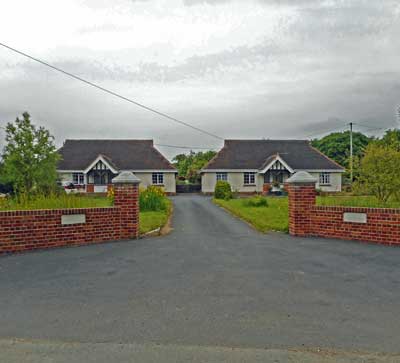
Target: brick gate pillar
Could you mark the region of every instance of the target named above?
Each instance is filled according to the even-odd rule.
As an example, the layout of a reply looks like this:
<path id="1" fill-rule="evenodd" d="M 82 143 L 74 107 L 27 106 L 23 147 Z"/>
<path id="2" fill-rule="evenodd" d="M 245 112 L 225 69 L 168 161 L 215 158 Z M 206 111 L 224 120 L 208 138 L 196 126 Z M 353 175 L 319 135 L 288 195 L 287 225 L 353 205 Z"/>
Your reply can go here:
<path id="1" fill-rule="evenodd" d="M 296 236 L 306 236 L 311 234 L 311 207 L 316 204 L 316 190 L 315 185 L 318 180 L 305 171 L 300 171 L 287 180 L 287 184 L 289 200 L 289 234 Z"/>
<path id="2" fill-rule="evenodd" d="M 139 186 L 140 180 L 132 172 L 123 172 L 112 180 L 114 187 L 114 205 L 120 208 L 121 214 L 121 239 L 131 239 L 139 237 Z"/>

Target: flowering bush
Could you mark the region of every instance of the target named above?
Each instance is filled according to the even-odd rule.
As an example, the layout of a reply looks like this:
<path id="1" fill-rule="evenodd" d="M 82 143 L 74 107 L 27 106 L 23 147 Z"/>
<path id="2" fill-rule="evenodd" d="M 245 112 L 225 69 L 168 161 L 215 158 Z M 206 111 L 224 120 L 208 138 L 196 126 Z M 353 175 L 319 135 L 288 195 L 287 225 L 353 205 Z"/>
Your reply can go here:
<path id="1" fill-rule="evenodd" d="M 115 199 L 115 195 L 114 188 L 112 187 L 108 189 L 107 194 L 107 198 L 110 200 L 111 204 L 114 204 Z"/>
<path id="2" fill-rule="evenodd" d="M 163 188 L 155 186 L 150 186 L 144 190 L 140 190 L 139 198 L 140 208 L 141 211 L 155 211 L 166 210 L 168 207 L 168 203 Z"/>

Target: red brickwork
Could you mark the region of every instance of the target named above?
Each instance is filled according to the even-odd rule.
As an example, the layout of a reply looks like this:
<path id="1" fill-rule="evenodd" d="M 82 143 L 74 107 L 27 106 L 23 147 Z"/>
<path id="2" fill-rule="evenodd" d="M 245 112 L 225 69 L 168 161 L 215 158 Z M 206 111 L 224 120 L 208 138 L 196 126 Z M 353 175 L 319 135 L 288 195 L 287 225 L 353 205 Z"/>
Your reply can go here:
<path id="1" fill-rule="evenodd" d="M 271 184 L 267 183 L 264 183 L 263 186 L 263 190 L 262 194 L 265 195 L 269 194 L 269 193 L 271 189 Z"/>
<path id="2" fill-rule="evenodd" d="M 139 190 L 138 185 L 128 184 L 116 184 L 114 187 L 114 205 L 120 208 L 120 214 L 121 218 L 120 222 L 121 228 L 121 239 L 136 238 L 139 236 Z"/>
<path id="3" fill-rule="evenodd" d="M 94 185 L 92 184 L 87 184 L 86 187 L 86 192 L 89 193 L 94 193 Z"/>
<path id="4" fill-rule="evenodd" d="M 310 234 L 311 230 L 311 208 L 316 204 L 316 195 L 315 184 L 310 183 L 306 184 L 288 184 L 287 188 L 289 197 L 289 233 L 296 236 L 306 236 Z"/>
<path id="5" fill-rule="evenodd" d="M 289 231 L 291 235 L 298 236 L 315 236 L 348 240 L 355 240 L 387 244 L 395 244 L 400 245 L 400 209 L 365 208 L 316 206 L 315 188 L 313 184 L 297 184 L 295 183 L 288 186 L 289 198 Z M 344 222 L 344 213 L 361 213 L 366 214 L 367 222 L 365 223 Z"/>
<path id="6" fill-rule="evenodd" d="M 311 235 L 349 240 L 356 240 L 373 242 L 385 244 L 396 244 L 400 245 L 400 209 L 363 208 L 315 206 L 311 210 Z M 367 216 L 367 224 L 343 222 L 343 217 L 344 213 L 350 213 L 365 213 Z"/>
<path id="7" fill-rule="evenodd" d="M 138 185 L 116 184 L 115 189 L 115 206 L 104 208 L 63 209 L 53 210 L 13 211 L 0 211 L 0 253 L 15 252 L 56 247 L 81 245 L 102 242 L 137 238 L 139 233 Z M 81 215 L 85 215 L 86 223 L 67 225 L 61 225 L 62 215 Z"/>

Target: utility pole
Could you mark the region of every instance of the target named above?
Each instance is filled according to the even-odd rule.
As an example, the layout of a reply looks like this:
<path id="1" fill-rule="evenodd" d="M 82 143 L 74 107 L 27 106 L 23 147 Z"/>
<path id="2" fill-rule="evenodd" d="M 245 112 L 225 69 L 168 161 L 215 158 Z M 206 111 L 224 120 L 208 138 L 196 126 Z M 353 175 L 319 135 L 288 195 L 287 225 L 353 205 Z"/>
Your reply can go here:
<path id="1" fill-rule="evenodd" d="M 400 128 L 400 105 L 397 110 L 397 114 L 399 125 L 399 130 Z"/>
<path id="2" fill-rule="evenodd" d="M 350 122 L 350 158 L 350 171 L 351 185 L 353 182 L 353 124 L 354 123 Z"/>

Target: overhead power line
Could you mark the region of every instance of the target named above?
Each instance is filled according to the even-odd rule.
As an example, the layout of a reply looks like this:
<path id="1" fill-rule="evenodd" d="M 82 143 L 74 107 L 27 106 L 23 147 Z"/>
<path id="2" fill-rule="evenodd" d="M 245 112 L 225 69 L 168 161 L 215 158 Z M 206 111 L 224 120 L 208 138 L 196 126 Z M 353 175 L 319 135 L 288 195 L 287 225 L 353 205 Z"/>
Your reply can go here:
<path id="1" fill-rule="evenodd" d="M 365 125 L 358 123 L 353 123 L 353 125 L 356 125 L 360 127 L 365 128 L 372 131 L 377 130 L 382 130 L 386 128 L 382 127 L 373 127 Z"/>
<path id="2" fill-rule="evenodd" d="M 357 123 L 354 123 L 352 124 L 362 128 L 366 128 L 366 133 L 370 133 L 376 131 L 388 130 L 388 127 L 373 127 L 361 125 Z"/>
<path id="3" fill-rule="evenodd" d="M 306 136 L 304 137 L 309 138 L 320 135 L 330 132 L 334 132 L 342 130 L 347 127 L 347 124 L 342 124 L 344 125 L 333 129 L 328 129 L 322 130 L 319 132 L 317 132 Z"/>
<path id="4" fill-rule="evenodd" d="M 398 106 L 397 111 L 397 116 L 399 125 L 398 126 L 400 125 L 400 106 Z"/>
<path id="5" fill-rule="evenodd" d="M 319 132 L 314 133 L 310 135 L 307 135 L 306 138 L 309 138 L 315 136 L 321 135 L 327 133 L 337 132 L 341 130 L 345 132 L 349 124 L 348 122 L 341 127 L 336 128 L 332 129 L 328 129 L 322 130 Z M 368 129 L 370 131 L 368 132 L 383 130 L 387 130 L 389 126 L 384 127 L 368 126 L 363 124 L 363 122 L 357 122 L 359 123 L 352 122 L 353 127 L 355 125 L 359 127 Z"/>
<path id="6" fill-rule="evenodd" d="M 353 125 L 355 125 L 351 122 L 349 123 L 350 129 L 350 183 L 352 184 L 354 179 L 353 176 L 354 172 L 353 171 Z"/>
<path id="7" fill-rule="evenodd" d="M 217 135 L 183 121 L 145 105 L 108 89 L 91 82 L 73 74 L 44 61 L 30 55 L 5 44 L 0 42 L 0 46 L 1 46 L 30 59 L 70 77 L 89 85 L 123 100 L 124 100 L 144 109 L 182 125 L 217 139 L 222 140 L 224 139 Z"/>

